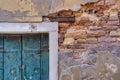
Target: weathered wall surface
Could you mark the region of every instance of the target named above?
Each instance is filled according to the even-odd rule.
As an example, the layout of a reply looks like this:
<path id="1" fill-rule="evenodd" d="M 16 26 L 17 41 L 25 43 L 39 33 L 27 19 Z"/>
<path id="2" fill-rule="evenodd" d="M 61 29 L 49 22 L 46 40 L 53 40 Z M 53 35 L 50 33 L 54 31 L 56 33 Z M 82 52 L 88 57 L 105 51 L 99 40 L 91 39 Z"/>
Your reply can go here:
<path id="1" fill-rule="evenodd" d="M 61 10 L 68 10 L 70 9 L 74 11 L 80 10 L 82 8 L 81 4 L 84 4 L 90 2 L 96 2 L 100 3 L 99 2 L 103 4 L 116 4 L 114 3 L 120 4 L 120 0 L 11 0 L 13 1 L 7 0 L 0 0 L 0 21 L 16 22 L 41 22 L 42 20 L 41 16 L 43 16 L 53 13 L 55 13 Z M 101 1 L 103 2 L 100 2 Z"/>
<path id="2" fill-rule="evenodd" d="M 88 3 L 83 6 L 81 10 L 77 11 L 72 11 L 74 12 L 69 11 L 66 13 L 60 15 L 64 15 L 68 14 L 68 16 L 73 15 L 75 16 L 75 22 L 71 23 L 60 23 L 59 26 L 59 44 L 60 46 L 59 51 L 60 49 L 59 58 L 59 80 L 120 80 L 120 34 L 120 8 L 118 4 L 114 4 L 113 5 L 114 0 L 106 0 L 107 2 L 106 1 L 107 4 L 104 4 L 102 1 L 98 3 Z M 113 1 L 113 2 L 109 2 L 109 4 L 108 1 Z"/>
<path id="3" fill-rule="evenodd" d="M 74 15 L 75 17 L 75 22 L 59 23 L 59 80 L 120 80 L 120 28 L 120 0 L 68 0 L 11 0 L 0 0 L 0 21 L 30 22 L 39 22 L 42 20 L 41 16 L 47 15 L 53 13 L 57 13 L 54 15 L 58 14 L 57 12 L 62 10 L 66 10 L 64 13 L 64 11 L 59 14 L 59 15 L 63 17 Z M 81 4 L 85 4 L 83 5 L 81 7 Z"/>
<path id="4" fill-rule="evenodd" d="M 42 20 L 41 17 L 42 16 L 44 16 L 51 13 L 54 13 L 60 10 L 71 9 L 77 10 L 80 9 L 80 4 L 82 4 L 93 1 L 98 1 L 96 0 L 73 0 L 75 1 L 71 0 L 11 0 L 13 1 L 9 0 L 0 0 L 0 21 L 10 21 L 11 23 L 11 21 L 15 22 L 13 21 L 17 22 L 15 21 L 22 22 L 34 21 L 38 22 L 36 21 L 40 22 Z"/>

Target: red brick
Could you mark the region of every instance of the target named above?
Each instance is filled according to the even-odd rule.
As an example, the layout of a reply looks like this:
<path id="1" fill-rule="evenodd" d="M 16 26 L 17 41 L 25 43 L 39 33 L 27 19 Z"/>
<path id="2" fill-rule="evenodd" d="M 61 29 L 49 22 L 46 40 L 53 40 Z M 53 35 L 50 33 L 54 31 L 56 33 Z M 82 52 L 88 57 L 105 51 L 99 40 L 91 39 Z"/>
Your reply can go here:
<path id="1" fill-rule="evenodd" d="M 72 16 L 73 15 L 73 11 L 71 10 L 63 10 L 59 12 L 59 16 Z"/>
<path id="2" fill-rule="evenodd" d="M 118 40 L 116 38 L 106 37 L 100 37 L 102 38 L 98 38 L 98 42 L 116 42 Z"/>
<path id="3" fill-rule="evenodd" d="M 115 26 L 119 25 L 119 20 L 115 20 L 117 21 L 109 21 L 108 20 L 107 25 L 111 25 Z"/>
<path id="4" fill-rule="evenodd" d="M 87 35 L 86 31 L 81 31 L 73 34 L 75 35 L 73 37 L 76 39 L 82 38 L 86 38 L 87 36 Z"/>
<path id="5" fill-rule="evenodd" d="M 96 30 L 98 31 L 87 31 L 87 36 L 90 37 L 98 37 L 105 36 L 105 31 L 101 30 Z"/>
<path id="6" fill-rule="evenodd" d="M 104 26 L 102 27 L 106 30 L 117 30 L 118 28 L 118 26 L 114 26 L 110 25 L 111 26 Z"/>
<path id="7" fill-rule="evenodd" d="M 107 5 L 101 5 L 100 8 L 102 10 L 108 10 L 109 8 L 109 6 Z"/>
<path id="8" fill-rule="evenodd" d="M 105 21 L 99 21 L 99 26 L 103 26 L 107 24 L 107 22 Z"/>
<path id="9" fill-rule="evenodd" d="M 75 12 L 72 13 L 76 16 L 74 17 L 80 17 L 82 13 L 79 11 L 77 11 Z"/>
<path id="10" fill-rule="evenodd" d="M 76 21 L 70 24 L 71 26 L 75 26 L 80 25 L 80 21 Z"/>
<path id="11" fill-rule="evenodd" d="M 87 30 L 87 27 L 86 26 L 82 26 L 79 25 L 75 26 L 71 26 L 71 28 L 78 30 Z"/>
<path id="12" fill-rule="evenodd" d="M 62 43 L 64 39 L 63 38 L 59 38 L 58 42 L 59 40 L 59 43 Z"/>
<path id="13" fill-rule="evenodd" d="M 75 54 L 76 53 L 80 53 L 85 52 L 88 50 L 84 49 L 74 49 Z"/>
<path id="14" fill-rule="evenodd" d="M 75 41 L 74 38 L 65 38 L 63 44 L 65 45 L 69 45 L 74 44 Z"/>
<path id="15" fill-rule="evenodd" d="M 65 33 L 67 32 L 65 31 L 60 31 L 60 33 L 64 34 Z"/>
<path id="16" fill-rule="evenodd" d="M 77 39 L 77 44 L 79 44 L 86 43 L 86 39 Z"/>
<path id="17" fill-rule="evenodd" d="M 71 49 L 84 49 L 86 48 L 82 45 L 76 44 L 78 45 L 71 45 Z"/>
<path id="18" fill-rule="evenodd" d="M 109 35 L 112 37 L 120 37 L 120 32 L 118 31 L 111 31 Z"/>
<path id="19" fill-rule="evenodd" d="M 102 12 L 98 11 L 97 13 L 96 11 L 96 16 L 99 17 L 103 16 L 105 14 Z"/>
<path id="20" fill-rule="evenodd" d="M 98 42 L 97 38 L 87 38 L 86 41 L 88 44 L 94 44 L 98 43 Z"/>
<path id="21" fill-rule="evenodd" d="M 93 26 L 89 26 L 89 30 L 93 31 L 97 30 L 101 30 L 102 28 L 103 27 Z"/>
<path id="22" fill-rule="evenodd" d="M 79 30 L 71 29 L 67 31 L 66 36 L 67 37 L 73 37 L 75 39 L 82 38 L 86 38 L 87 34 L 85 30 Z"/>
<path id="23" fill-rule="evenodd" d="M 68 23 L 59 23 L 59 26 L 60 28 L 65 27 L 69 27 L 70 24 Z"/>
<path id="24" fill-rule="evenodd" d="M 85 47 L 85 49 L 92 49 L 98 47 L 98 44 L 83 44 L 81 45 Z"/>
<path id="25" fill-rule="evenodd" d="M 66 31 L 68 29 L 64 27 L 65 28 L 61 27 L 63 28 L 59 28 L 59 31 Z"/>
<path id="26" fill-rule="evenodd" d="M 85 49 L 85 47 L 81 45 L 63 45 L 63 43 L 61 47 L 65 49 L 65 48 L 68 49 Z"/>

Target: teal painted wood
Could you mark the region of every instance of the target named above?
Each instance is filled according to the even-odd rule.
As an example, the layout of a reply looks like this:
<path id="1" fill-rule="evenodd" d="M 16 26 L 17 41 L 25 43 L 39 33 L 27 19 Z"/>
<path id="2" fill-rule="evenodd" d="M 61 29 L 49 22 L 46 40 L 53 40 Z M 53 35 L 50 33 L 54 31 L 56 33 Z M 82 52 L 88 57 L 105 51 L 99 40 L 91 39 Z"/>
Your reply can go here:
<path id="1" fill-rule="evenodd" d="M 0 36 L 0 80 L 3 80 L 3 38 L 4 37 Z"/>
<path id="2" fill-rule="evenodd" d="M 34 34 L 30 35 L 26 35 L 20 36 L 22 35 L 18 35 L 10 36 L 12 35 L 6 36 L 4 36 L 4 38 L 0 36 L 0 80 L 49 80 L 49 53 L 48 49 L 49 45 L 49 38 L 48 34 Z"/>
<path id="3" fill-rule="evenodd" d="M 40 54 L 38 54 L 40 47 L 40 35 L 24 35 L 22 41 L 23 44 L 22 45 L 23 50 L 22 55 L 22 63 L 24 67 L 23 71 L 22 72 L 22 76 L 23 74 L 22 80 L 40 80 L 40 74 L 41 76 L 40 69 Z"/>
<path id="4" fill-rule="evenodd" d="M 21 77 L 21 69 L 20 71 L 21 63 L 21 37 L 19 36 L 5 36 L 4 39 L 4 80 L 22 80 L 20 79 Z"/>
<path id="5" fill-rule="evenodd" d="M 49 43 L 49 38 L 48 34 L 41 34 L 41 52 L 40 59 L 40 63 L 41 67 L 40 65 L 41 69 L 40 67 L 41 74 L 40 78 L 42 79 L 40 80 L 49 80 L 49 49 L 48 51 Z"/>

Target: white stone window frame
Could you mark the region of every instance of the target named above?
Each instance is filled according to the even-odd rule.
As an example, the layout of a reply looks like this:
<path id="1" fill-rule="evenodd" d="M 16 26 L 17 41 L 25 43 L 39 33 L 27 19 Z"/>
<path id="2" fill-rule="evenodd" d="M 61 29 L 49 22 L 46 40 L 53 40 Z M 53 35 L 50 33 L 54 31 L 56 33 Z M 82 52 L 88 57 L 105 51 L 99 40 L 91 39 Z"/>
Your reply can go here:
<path id="1" fill-rule="evenodd" d="M 0 34 L 27 34 L 42 33 L 49 33 L 49 80 L 58 80 L 58 23 L 56 22 L 44 22 L 40 23 L 0 23 Z"/>

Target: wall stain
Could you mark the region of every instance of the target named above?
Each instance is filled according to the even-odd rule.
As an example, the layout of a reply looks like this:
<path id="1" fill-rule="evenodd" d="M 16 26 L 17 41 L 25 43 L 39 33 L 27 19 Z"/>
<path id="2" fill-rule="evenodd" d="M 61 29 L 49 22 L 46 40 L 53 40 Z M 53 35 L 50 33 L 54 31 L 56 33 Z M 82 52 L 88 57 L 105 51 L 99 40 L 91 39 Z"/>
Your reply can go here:
<path id="1" fill-rule="evenodd" d="M 27 11 L 27 16 L 37 16 L 38 14 L 38 13 L 35 9 L 35 4 L 30 0 L 11 0 L 13 1 L 7 0 L 0 0 L 0 10 L 4 11 L 8 11 L 14 13 L 18 11 L 18 12 L 22 13 Z M 8 5 L 9 5 L 9 6 L 8 7 Z"/>

